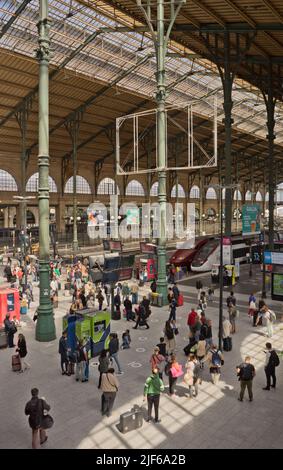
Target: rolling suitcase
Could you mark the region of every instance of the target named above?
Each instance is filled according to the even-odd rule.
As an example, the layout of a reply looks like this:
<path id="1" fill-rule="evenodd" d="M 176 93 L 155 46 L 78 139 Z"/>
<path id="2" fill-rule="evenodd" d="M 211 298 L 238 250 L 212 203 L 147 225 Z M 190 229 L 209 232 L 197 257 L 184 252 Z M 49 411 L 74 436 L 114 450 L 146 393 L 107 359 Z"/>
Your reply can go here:
<path id="1" fill-rule="evenodd" d="M 70 290 L 71 288 L 71 282 L 66 282 L 64 286 L 65 291 L 66 290 Z"/>
<path id="2" fill-rule="evenodd" d="M 7 348 L 8 344 L 7 337 L 5 330 L 5 328 L 0 328 L 0 348 Z"/>
<path id="3" fill-rule="evenodd" d="M 119 428 L 120 432 L 125 433 L 139 428 L 142 427 L 143 421 L 143 413 L 142 408 L 137 405 L 133 405 L 135 406 L 128 412 L 126 412 L 120 415 L 120 419 Z"/>
<path id="4" fill-rule="evenodd" d="M 16 355 L 12 355 L 12 370 L 15 371 L 20 371 L 21 369 L 21 364 L 19 355 L 18 354 Z"/>
<path id="5" fill-rule="evenodd" d="M 232 350 L 232 338 L 230 337 L 226 337 L 228 338 L 223 338 L 223 350 L 227 352 Z"/>
<path id="6" fill-rule="evenodd" d="M 73 362 L 68 362 L 67 371 L 68 374 L 73 375 L 75 372 L 75 363 Z"/>

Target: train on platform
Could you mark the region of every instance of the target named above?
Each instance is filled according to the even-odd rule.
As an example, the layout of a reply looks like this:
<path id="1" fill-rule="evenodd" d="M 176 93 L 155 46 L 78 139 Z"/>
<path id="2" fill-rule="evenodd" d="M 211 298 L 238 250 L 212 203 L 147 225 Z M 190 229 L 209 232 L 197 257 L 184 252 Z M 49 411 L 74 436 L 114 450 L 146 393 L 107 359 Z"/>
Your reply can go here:
<path id="1" fill-rule="evenodd" d="M 220 259 L 220 237 L 207 237 L 198 239 L 197 239 L 194 247 L 189 249 L 181 248 L 174 252 L 170 259 L 170 263 L 176 266 L 184 267 L 194 272 L 206 272 L 211 270 L 213 265 L 219 263 Z M 237 259 L 240 263 L 247 262 L 251 247 L 257 245 L 259 240 L 258 235 L 243 238 L 241 234 L 236 234 L 231 237 L 232 253 L 232 260 Z M 281 232 L 275 231 L 274 241 L 275 245 L 274 250 L 283 250 L 283 233 Z M 265 245 L 267 250 L 268 232 L 265 232 Z"/>

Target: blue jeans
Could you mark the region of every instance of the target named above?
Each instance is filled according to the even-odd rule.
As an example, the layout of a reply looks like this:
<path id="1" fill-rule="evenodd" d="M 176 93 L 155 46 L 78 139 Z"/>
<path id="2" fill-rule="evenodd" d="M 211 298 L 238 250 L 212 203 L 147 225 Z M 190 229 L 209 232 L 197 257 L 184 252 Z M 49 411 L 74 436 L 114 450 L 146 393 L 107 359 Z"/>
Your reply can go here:
<path id="1" fill-rule="evenodd" d="M 112 360 L 113 358 L 116 363 L 118 368 L 118 372 L 121 372 L 121 368 L 118 358 L 118 352 L 114 353 L 111 356 Z"/>
<path id="2" fill-rule="evenodd" d="M 138 294 L 136 293 L 132 293 L 132 304 L 138 304 Z"/>

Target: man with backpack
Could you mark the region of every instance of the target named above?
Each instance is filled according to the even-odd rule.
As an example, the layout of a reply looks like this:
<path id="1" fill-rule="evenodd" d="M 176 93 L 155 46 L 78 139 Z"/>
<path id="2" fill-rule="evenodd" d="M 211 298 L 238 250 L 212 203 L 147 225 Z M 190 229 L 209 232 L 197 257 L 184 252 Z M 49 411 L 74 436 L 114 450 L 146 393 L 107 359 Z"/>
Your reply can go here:
<path id="1" fill-rule="evenodd" d="M 253 379 L 256 375 L 254 366 L 250 363 L 251 359 L 249 355 L 245 357 L 245 362 L 238 366 L 237 367 L 237 374 L 239 378 L 241 389 L 240 394 L 238 398 L 239 401 L 243 401 L 243 399 L 246 387 L 247 387 L 249 396 L 249 401 L 253 401 L 252 383 Z"/>
<path id="2" fill-rule="evenodd" d="M 264 351 L 266 355 L 265 364 L 265 372 L 267 381 L 267 385 L 262 389 L 265 390 L 270 390 L 270 387 L 275 388 L 276 386 L 276 380 L 275 369 L 278 365 L 279 367 L 280 362 L 279 358 L 276 352 L 272 347 L 271 343 L 266 343 L 266 347 L 267 349 L 268 350 Z M 271 379 L 272 378 L 273 383 L 271 386 Z"/>
<path id="3" fill-rule="evenodd" d="M 44 411 L 49 411 L 51 406 L 47 404 L 44 398 L 38 398 L 39 392 L 38 388 L 32 388 L 31 393 L 32 397 L 30 401 L 28 401 L 25 407 L 25 415 L 29 416 L 29 424 L 32 431 L 32 448 L 37 449 L 48 440 L 45 430 L 43 426 L 44 416 Z"/>
<path id="4" fill-rule="evenodd" d="M 209 363 L 209 367 L 212 380 L 212 383 L 216 385 L 219 381 L 221 372 L 221 366 L 224 364 L 223 355 L 220 350 L 217 349 L 216 345 L 213 344 L 207 354 L 203 361 L 204 363 L 207 359 Z"/>

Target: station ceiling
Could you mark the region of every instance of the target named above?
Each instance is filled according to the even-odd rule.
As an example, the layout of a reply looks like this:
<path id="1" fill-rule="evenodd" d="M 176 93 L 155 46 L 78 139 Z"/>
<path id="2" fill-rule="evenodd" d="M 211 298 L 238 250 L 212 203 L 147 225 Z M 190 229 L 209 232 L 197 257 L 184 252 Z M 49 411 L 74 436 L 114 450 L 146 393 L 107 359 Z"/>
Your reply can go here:
<path id="1" fill-rule="evenodd" d="M 155 62 L 152 43 L 134 2 L 50 0 L 52 58 L 50 66 L 50 151 L 51 161 L 70 157 L 72 145 L 67 127 L 76 114 L 81 116 L 78 155 L 79 163 L 93 163 L 99 160 L 114 166 L 115 138 L 115 118 L 127 114 L 154 108 L 155 78 Z M 215 64 L 198 39 L 201 34 L 195 29 L 203 26 L 203 33 L 209 38 L 208 30 L 226 29 L 221 22 L 216 21 L 218 12 L 225 24 L 231 24 L 231 41 L 235 32 L 245 27 L 244 34 L 257 30 L 250 49 L 253 67 L 264 70 L 263 58 L 272 57 L 272 66 L 277 72 L 277 83 L 281 75 L 279 44 L 283 43 L 283 34 L 279 27 L 282 23 L 274 13 L 265 15 L 270 1 L 237 1 L 244 13 L 245 19 L 231 7 L 237 2 L 204 0 L 200 2 L 192 1 L 183 6 L 172 35 L 167 62 L 168 105 L 185 106 L 190 100 L 195 102 L 194 134 L 206 149 L 212 151 L 211 127 L 210 123 L 215 97 L 217 97 L 219 150 L 220 158 L 223 153 L 224 135 L 222 124 L 223 114 L 222 104 L 223 96 L 221 82 Z M 27 137 L 27 150 L 35 160 L 37 151 L 38 66 L 35 56 L 37 41 L 38 0 L 15 1 L 5 0 L 0 5 L 0 158 L 15 157 L 21 154 L 21 134 L 17 119 L 25 106 L 28 110 Z M 252 165 L 254 177 L 262 179 L 266 173 L 268 146 L 266 139 L 266 121 L 265 104 L 255 80 L 251 80 L 244 64 L 239 70 L 233 93 L 234 108 L 233 142 L 232 146 L 235 160 L 238 164 L 238 175 L 248 182 Z M 275 152 L 278 178 L 282 177 L 281 162 L 283 136 L 282 107 L 278 89 L 278 100 L 276 108 L 276 141 Z M 131 135 L 125 131 L 121 143 L 131 152 Z M 178 137 L 178 130 L 171 128 L 168 133 L 171 140 Z M 186 148 L 180 149 L 178 160 L 186 160 Z M 283 9 L 279 2 L 272 0 L 277 12 Z M 269 31 L 259 30 L 264 21 Z M 254 11 L 242 7 L 254 4 Z M 248 16 L 256 23 L 253 27 L 247 20 Z M 182 115 L 177 113 L 175 118 L 182 122 Z"/>

